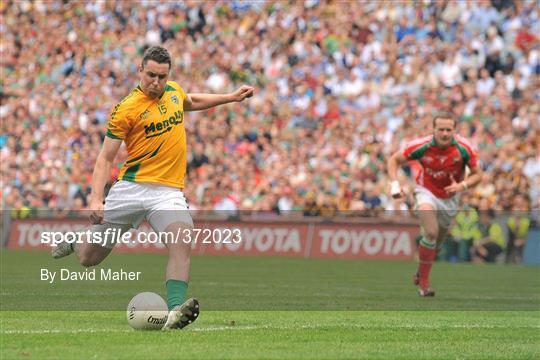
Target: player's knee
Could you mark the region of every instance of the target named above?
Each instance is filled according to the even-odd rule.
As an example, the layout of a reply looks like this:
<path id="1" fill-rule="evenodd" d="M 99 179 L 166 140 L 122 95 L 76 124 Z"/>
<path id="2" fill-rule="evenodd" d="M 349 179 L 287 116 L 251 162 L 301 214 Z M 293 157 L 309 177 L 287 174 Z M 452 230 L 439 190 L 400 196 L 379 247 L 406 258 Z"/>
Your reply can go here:
<path id="1" fill-rule="evenodd" d="M 90 267 L 94 265 L 91 259 L 92 258 L 85 257 L 81 257 L 83 258 L 79 258 L 79 263 L 84 267 Z"/>
<path id="2" fill-rule="evenodd" d="M 98 257 L 97 257 L 92 254 L 83 254 L 78 257 L 80 265 L 84 266 L 85 267 L 91 267 L 99 264 L 99 263 L 103 260 Z"/>
<path id="3" fill-rule="evenodd" d="M 174 243 L 168 245 L 168 250 L 169 256 L 170 258 L 185 259 L 189 259 L 191 252 L 191 244 L 187 243 L 186 243 L 182 242 L 178 242 Z"/>
<path id="4" fill-rule="evenodd" d="M 184 263 L 189 263 L 190 261 L 190 252 L 186 251 L 169 251 L 169 258 L 175 261 L 178 261 Z"/>
<path id="5" fill-rule="evenodd" d="M 424 234 L 428 241 L 431 242 L 435 243 L 438 238 L 438 229 L 435 227 L 428 227 L 424 229 Z"/>
<path id="6" fill-rule="evenodd" d="M 83 257 L 79 259 L 80 266 L 81 265 L 88 268 L 89 267 L 96 265 L 92 259 L 88 257 Z"/>

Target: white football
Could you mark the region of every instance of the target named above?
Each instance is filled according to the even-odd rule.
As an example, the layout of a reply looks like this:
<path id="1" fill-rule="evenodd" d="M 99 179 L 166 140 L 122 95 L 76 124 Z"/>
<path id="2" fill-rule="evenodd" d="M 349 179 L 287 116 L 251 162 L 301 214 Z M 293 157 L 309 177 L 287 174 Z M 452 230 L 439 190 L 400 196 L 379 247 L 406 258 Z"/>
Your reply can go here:
<path id="1" fill-rule="evenodd" d="M 152 292 L 143 292 L 134 296 L 129 303 L 127 309 L 127 319 L 130 326 L 135 329 L 141 329 L 152 330 L 161 329 L 167 320 L 168 313 L 167 304 L 160 295 Z"/>

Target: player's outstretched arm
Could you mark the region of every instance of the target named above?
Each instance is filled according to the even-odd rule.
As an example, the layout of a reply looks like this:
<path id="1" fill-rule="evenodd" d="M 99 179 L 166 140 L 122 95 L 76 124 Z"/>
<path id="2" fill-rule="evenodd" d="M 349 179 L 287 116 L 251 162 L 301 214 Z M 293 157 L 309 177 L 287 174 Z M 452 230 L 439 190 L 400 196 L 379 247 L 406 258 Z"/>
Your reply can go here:
<path id="1" fill-rule="evenodd" d="M 233 102 L 240 102 L 247 98 L 253 97 L 254 92 L 254 88 L 250 86 L 244 85 L 232 93 L 224 94 L 191 93 L 187 94 L 187 97 L 184 103 L 184 111 L 195 111 L 208 109 L 217 106 Z"/>
<path id="2" fill-rule="evenodd" d="M 118 139 L 113 139 L 106 136 L 101 150 L 97 158 L 92 179 L 92 186 L 89 205 L 90 210 L 92 210 L 90 217 L 91 222 L 97 224 L 101 223 L 103 219 L 103 211 L 104 189 L 110 173 L 111 167 L 112 167 L 122 141 Z"/>
<path id="3" fill-rule="evenodd" d="M 396 151 L 387 161 L 387 169 L 391 182 L 391 187 L 390 191 L 393 198 L 399 198 L 404 196 L 404 194 L 399 183 L 397 179 L 398 168 L 406 163 L 406 159 L 402 152 L 403 151 Z"/>

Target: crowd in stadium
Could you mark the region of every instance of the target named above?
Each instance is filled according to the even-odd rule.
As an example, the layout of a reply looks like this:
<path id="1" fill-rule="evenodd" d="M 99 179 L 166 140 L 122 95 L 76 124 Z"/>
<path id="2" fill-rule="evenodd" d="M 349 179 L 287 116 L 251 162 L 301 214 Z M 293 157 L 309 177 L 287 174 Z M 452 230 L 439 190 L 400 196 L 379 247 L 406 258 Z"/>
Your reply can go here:
<path id="1" fill-rule="evenodd" d="M 337 214 L 409 216 L 412 198 L 397 202 L 387 196 L 389 184 L 385 161 L 390 154 L 415 136 L 431 133 L 432 114 L 439 109 L 452 111 L 459 118 L 458 133 L 470 138 L 478 147 L 484 175 L 481 184 L 462 196 L 462 203 L 478 209 L 523 210 L 540 208 L 540 93 L 537 85 L 540 73 L 539 10 L 534 1 L 381 1 L 359 2 L 305 0 L 269 2 L 126 2 L 7 1 L 1 3 L 1 127 L 0 144 L 2 209 L 14 209 L 14 216 L 25 216 L 38 208 L 59 211 L 83 209 L 87 203 L 94 163 L 99 152 L 111 109 L 137 84 L 137 70 L 143 52 L 149 45 L 162 44 L 174 55 L 171 77 L 188 92 L 230 92 L 243 83 L 256 86 L 256 96 L 248 102 L 186 115 L 189 161 L 185 192 L 192 209 L 283 211 L 297 210 L 305 215 L 331 216 Z M 402 180 L 412 195 L 410 171 L 404 170 Z M 123 152 L 118 157 L 119 168 L 126 156 Z M 114 169 L 109 182 L 114 181 L 119 169 Z"/>

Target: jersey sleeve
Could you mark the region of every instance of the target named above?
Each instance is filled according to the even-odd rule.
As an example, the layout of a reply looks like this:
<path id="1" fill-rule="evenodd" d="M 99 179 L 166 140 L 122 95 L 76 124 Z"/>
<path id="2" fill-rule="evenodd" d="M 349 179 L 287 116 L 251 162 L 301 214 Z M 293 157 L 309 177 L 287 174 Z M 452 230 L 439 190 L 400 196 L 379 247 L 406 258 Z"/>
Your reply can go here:
<path id="1" fill-rule="evenodd" d="M 469 168 L 473 169 L 477 167 L 479 162 L 478 159 L 478 153 L 476 149 L 474 148 L 472 148 L 470 152 L 470 155 L 468 164 L 467 164 Z"/>
<path id="2" fill-rule="evenodd" d="M 114 139 L 118 139 L 123 140 L 127 135 L 130 129 L 130 124 L 128 114 L 128 109 L 123 103 L 119 103 L 113 110 L 110 115 L 107 129 L 106 136 Z"/>
<path id="3" fill-rule="evenodd" d="M 409 142 L 409 143 L 404 144 L 404 145 L 401 150 L 404 157 L 408 160 L 412 160 L 410 156 L 416 147 L 414 146 Z"/>
<path id="4" fill-rule="evenodd" d="M 402 153 L 406 160 L 410 161 L 419 159 L 423 156 L 429 145 L 430 138 L 419 138 L 421 139 L 416 139 L 405 144 L 401 149 Z"/>
<path id="5" fill-rule="evenodd" d="M 476 168 L 479 164 L 478 155 L 478 151 L 477 147 L 467 140 L 467 139 L 462 136 L 456 135 L 457 139 L 460 146 L 465 149 L 465 150 L 467 154 L 467 163 L 466 163 L 469 168 L 472 169 Z"/>

